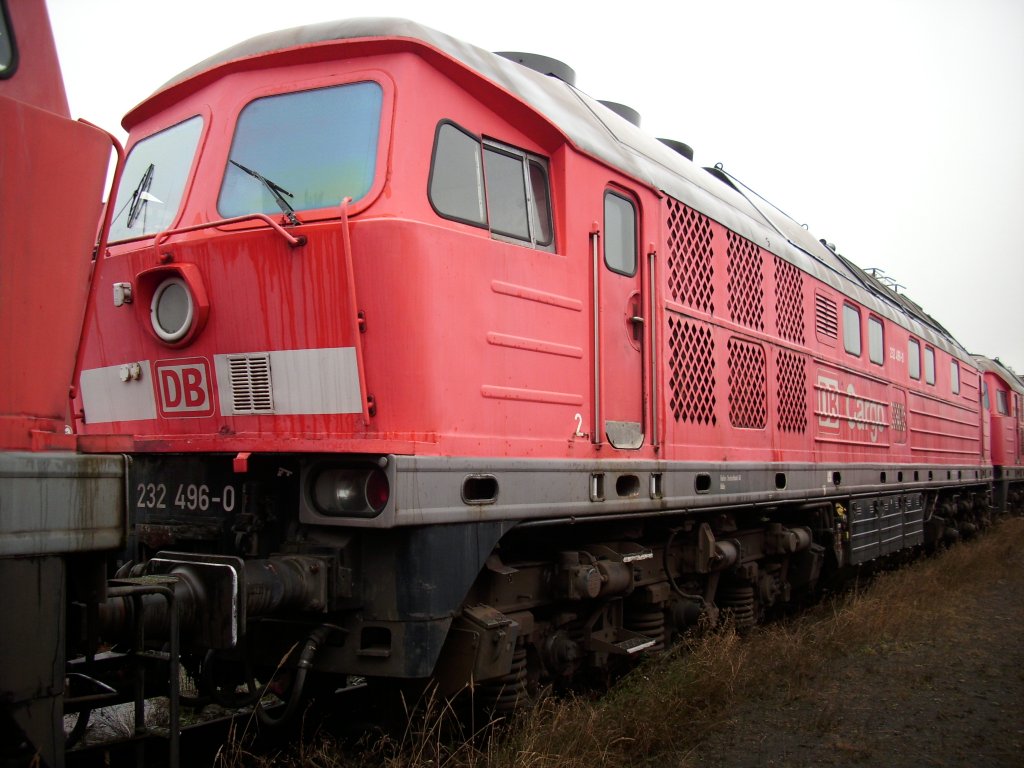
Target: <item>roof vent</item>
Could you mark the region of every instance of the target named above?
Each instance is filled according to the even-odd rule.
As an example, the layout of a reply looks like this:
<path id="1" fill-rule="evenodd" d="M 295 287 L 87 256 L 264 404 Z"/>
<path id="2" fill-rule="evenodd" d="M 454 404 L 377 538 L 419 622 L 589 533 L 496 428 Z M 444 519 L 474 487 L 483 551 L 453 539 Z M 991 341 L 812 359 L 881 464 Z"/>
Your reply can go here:
<path id="1" fill-rule="evenodd" d="M 640 128 L 641 120 L 640 113 L 631 107 L 612 101 L 599 100 L 600 103 L 634 125 Z"/>
<path id="2" fill-rule="evenodd" d="M 683 142 L 677 140 L 665 138 L 659 138 L 658 140 L 662 143 L 687 159 L 691 161 L 693 160 L 694 154 L 693 148 L 689 145 Z"/>
<path id="3" fill-rule="evenodd" d="M 556 78 L 570 85 L 575 87 L 576 76 L 575 71 L 564 62 L 542 55 L 523 52 L 503 51 L 495 54 L 517 63 L 542 74 Z"/>

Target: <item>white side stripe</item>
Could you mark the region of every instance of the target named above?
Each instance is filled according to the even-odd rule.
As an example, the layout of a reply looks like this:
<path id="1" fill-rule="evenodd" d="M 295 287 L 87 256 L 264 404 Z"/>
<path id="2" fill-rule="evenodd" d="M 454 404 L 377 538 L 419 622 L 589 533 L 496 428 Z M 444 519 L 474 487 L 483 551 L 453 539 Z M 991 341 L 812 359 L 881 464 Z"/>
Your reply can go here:
<path id="1" fill-rule="evenodd" d="M 80 382 L 86 424 L 120 421 L 131 421 L 155 419 L 157 415 L 151 364 L 147 361 L 140 361 L 141 376 L 136 380 L 122 381 L 121 374 L 124 365 L 118 365 L 82 371 Z"/>
<path id="2" fill-rule="evenodd" d="M 272 414 L 337 414 L 362 412 L 362 397 L 360 392 L 356 354 L 354 347 L 344 347 L 250 353 L 259 356 L 269 355 L 272 386 Z M 221 416 L 236 415 L 229 358 L 237 358 L 242 355 L 215 355 L 214 360 L 218 388 Z"/>
<path id="3" fill-rule="evenodd" d="M 229 416 L 257 412 L 251 405 L 236 410 L 234 400 L 229 359 L 253 355 L 264 358 L 269 357 L 269 371 L 272 382 L 272 406 L 267 409 L 260 408 L 258 412 L 282 415 L 315 414 L 345 414 L 362 412 L 362 395 L 359 388 L 357 360 L 354 347 L 259 352 L 242 355 L 214 355 L 214 362 L 221 416 Z M 156 419 L 158 415 L 154 389 L 152 367 L 150 361 L 140 361 L 141 376 L 136 380 L 121 381 L 122 365 L 85 370 L 81 373 L 81 390 L 86 423 L 92 424 L 119 421 L 123 422 Z"/>

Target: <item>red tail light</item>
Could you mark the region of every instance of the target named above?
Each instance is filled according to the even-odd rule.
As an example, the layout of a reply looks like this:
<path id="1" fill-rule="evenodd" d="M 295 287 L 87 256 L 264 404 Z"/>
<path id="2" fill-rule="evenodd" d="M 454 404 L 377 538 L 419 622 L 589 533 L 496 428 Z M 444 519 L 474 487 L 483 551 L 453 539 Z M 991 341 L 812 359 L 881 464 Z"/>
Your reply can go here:
<path id="1" fill-rule="evenodd" d="M 314 507 L 322 514 L 336 516 L 348 516 L 371 517 L 381 513 L 390 498 L 390 488 L 387 476 L 380 468 L 325 468 L 314 476 L 310 485 L 310 492 Z"/>

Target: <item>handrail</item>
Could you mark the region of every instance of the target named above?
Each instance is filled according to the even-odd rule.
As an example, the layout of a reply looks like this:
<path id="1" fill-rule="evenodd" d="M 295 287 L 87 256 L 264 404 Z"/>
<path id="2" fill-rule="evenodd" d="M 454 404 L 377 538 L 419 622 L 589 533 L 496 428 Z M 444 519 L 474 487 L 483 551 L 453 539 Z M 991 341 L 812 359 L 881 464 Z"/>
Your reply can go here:
<path id="1" fill-rule="evenodd" d="M 355 285 L 353 256 L 350 233 L 350 222 L 348 214 L 348 207 L 353 198 L 346 197 L 341 201 L 340 208 L 341 230 L 347 288 L 347 295 L 351 310 L 354 334 L 354 344 L 357 360 L 357 371 L 364 425 L 369 426 L 371 415 L 369 397 L 366 385 L 362 339 L 363 325 L 360 320 Z"/>
<path id="2" fill-rule="evenodd" d="M 146 582 L 140 579 L 115 579 L 108 583 L 107 598 L 126 598 L 132 601 L 134 630 L 133 653 L 136 659 L 135 698 L 135 735 L 140 736 L 145 730 L 145 672 L 139 660 L 144 649 L 145 621 L 145 610 L 144 595 L 153 594 L 163 597 L 167 601 L 169 624 L 168 674 L 168 728 L 169 732 L 168 763 L 170 768 L 180 768 L 180 740 L 181 734 L 179 709 L 180 695 L 180 646 L 178 606 L 173 584 L 175 579 L 164 579 L 162 583 Z M 144 744 L 140 741 L 137 745 L 137 765 L 144 765 Z"/>
<path id="3" fill-rule="evenodd" d="M 304 235 L 294 236 L 288 232 L 268 215 L 263 213 L 252 213 L 241 216 L 218 220 L 192 225 L 167 229 L 156 235 L 153 245 L 157 248 L 172 235 L 189 232 L 252 220 L 260 220 L 269 225 L 284 238 L 292 248 L 306 245 L 307 239 Z"/>
<path id="4" fill-rule="evenodd" d="M 86 330 L 95 310 L 93 298 L 98 278 L 99 268 L 105 253 L 113 214 L 114 197 L 119 185 L 125 165 L 125 151 L 117 137 L 108 131 L 84 119 L 79 119 L 79 122 L 101 132 L 107 136 L 116 154 L 116 161 L 104 208 L 104 212 L 92 258 L 92 265 L 88 280 L 86 303 L 79 328 L 78 341 L 69 389 L 70 404 L 67 428 L 74 434 L 78 432 L 77 419 L 73 401 L 76 395 L 83 362 L 82 357 L 84 346 Z"/>
<path id="5" fill-rule="evenodd" d="M 108 192 L 103 219 L 97 241 L 96 258 L 100 258 L 105 250 L 112 221 L 114 197 L 119 185 L 125 164 L 125 152 L 119 141 L 113 134 L 98 126 L 84 119 L 79 119 L 79 122 L 103 133 L 109 138 L 117 156 L 112 180 Z"/>
<path id="6" fill-rule="evenodd" d="M 601 422 L 601 348 L 600 265 L 600 230 L 596 221 L 589 232 L 592 248 L 592 253 L 593 345 L 593 423 L 591 438 L 591 443 L 600 447 L 602 440 L 603 426 Z"/>
<path id="7" fill-rule="evenodd" d="M 649 380 L 651 424 L 651 445 L 656 451 L 660 448 L 659 437 L 659 421 L 658 417 L 659 403 L 658 355 L 657 347 L 658 335 L 658 318 L 657 311 L 658 303 L 656 297 L 657 284 L 656 279 L 656 263 L 657 253 L 653 248 L 648 254 L 648 286 L 649 318 L 648 329 L 650 349 L 648 372 Z"/>

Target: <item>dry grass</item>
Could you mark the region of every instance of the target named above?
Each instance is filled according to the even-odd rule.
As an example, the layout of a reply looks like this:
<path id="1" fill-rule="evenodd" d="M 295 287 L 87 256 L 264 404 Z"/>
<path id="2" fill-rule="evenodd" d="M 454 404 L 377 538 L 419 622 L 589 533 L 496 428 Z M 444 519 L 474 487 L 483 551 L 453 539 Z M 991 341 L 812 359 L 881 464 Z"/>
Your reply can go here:
<path id="1" fill-rule="evenodd" d="M 687 765 L 707 733 L 726 722 L 739 703 L 773 689 L 792 699 L 808 696 L 827 683 L 832 660 L 859 654 L 876 654 L 934 639 L 953 629 L 970 608 L 972 597 L 1011 577 L 1019 581 L 1024 559 L 1024 519 L 1007 519 L 983 537 L 901 570 L 878 575 L 871 584 L 792 619 L 763 628 L 742 639 L 728 629 L 691 639 L 668 654 L 648 660 L 596 702 L 578 698 L 543 700 L 536 708 L 510 722 L 493 725 L 487 733 L 467 732 L 449 706 L 435 699 L 427 701 L 403 733 L 347 755 L 325 735 L 297 747 L 295 754 L 223 762 L 219 765 L 297 765 L 335 768 L 380 766 L 384 768 L 591 768 L 645 765 Z M 823 706 L 814 725 L 821 733 L 829 730 L 833 713 Z"/>

